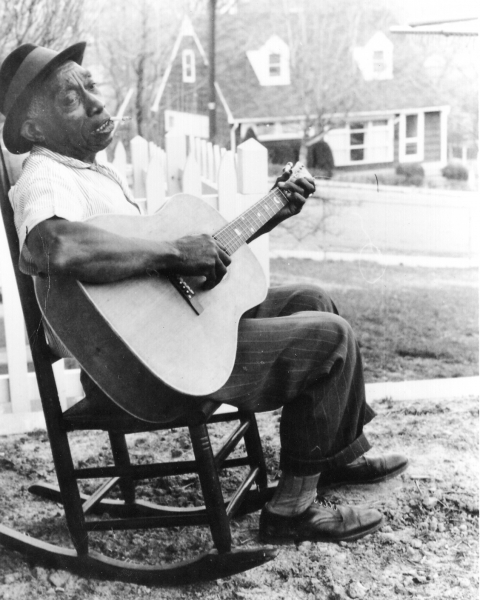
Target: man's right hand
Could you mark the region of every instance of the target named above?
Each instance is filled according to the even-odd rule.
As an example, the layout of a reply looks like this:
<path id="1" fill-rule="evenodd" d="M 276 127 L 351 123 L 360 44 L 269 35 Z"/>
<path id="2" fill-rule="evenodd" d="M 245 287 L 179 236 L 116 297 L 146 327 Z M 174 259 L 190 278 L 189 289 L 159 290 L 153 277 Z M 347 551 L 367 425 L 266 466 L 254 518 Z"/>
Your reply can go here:
<path id="1" fill-rule="evenodd" d="M 170 242 L 159 242 L 131 237 L 126 237 L 104 230 L 86 222 L 73 222 L 54 217 L 37 224 L 28 235 L 27 244 L 39 273 L 47 275 L 67 275 L 84 282 L 97 283 L 114 282 L 131 276 L 144 274 L 150 270 L 168 271 L 181 275 L 205 276 L 204 289 L 212 289 L 223 279 L 231 262 L 231 258 L 212 236 L 206 234 L 186 236 Z"/>
<path id="2" fill-rule="evenodd" d="M 178 254 L 178 262 L 172 270 L 181 275 L 190 275 L 203 276 L 207 279 L 203 285 L 204 289 L 212 289 L 221 281 L 227 272 L 227 268 L 231 263 L 231 259 L 228 254 L 211 235 L 205 234 L 186 236 L 175 240 L 172 244 Z"/>

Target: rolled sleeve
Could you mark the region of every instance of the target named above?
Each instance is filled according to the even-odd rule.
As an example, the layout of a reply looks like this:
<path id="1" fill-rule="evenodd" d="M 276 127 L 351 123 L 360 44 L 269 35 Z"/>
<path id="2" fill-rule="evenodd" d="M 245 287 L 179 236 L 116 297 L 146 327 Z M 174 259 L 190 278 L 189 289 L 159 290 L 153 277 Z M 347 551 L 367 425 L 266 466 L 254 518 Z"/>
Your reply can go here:
<path id="1" fill-rule="evenodd" d="M 10 193 L 10 200 L 14 209 L 15 221 L 20 247 L 20 268 L 25 274 L 37 275 L 36 266 L 25 242 L 29 233 L 40 223 L 53 217 L 57 217 L 70 221 L 84 221 L 89 218 L 103 214 L 124 214 L 139 215 L 139 210 L 133 199 L 126 183 L 112 167 L 95 163 L 85 163 L 72 157 L 67 157 L 40 146 L 35 146 L 23 165 L 22 174 Z"/>
<path id="2" fill-rule="evenodd" d="M 52 173 L 52 178 L 45 175 L 39 176 L 29 183 L 27 192 L 26 186 L 22 185 L 14 202 L 18 208 L 15 212 L 17 230 L 21 249 L 29 232 L 41 222 L 54 216 L 73 221 L 82 220 L 83 212 L 80 204 L 75 200 L 78 193 L 73 186 L 68 185 L 68 181 Z"/>
<path id="3" fill-rule="evenodd" d="M 36 274 L 33 260 L 25 241 L 29 233 L 40 223 L 52 217 L 57 217 L 72 221 L 80 221 L 85 219 L 81 199 L 77 188 L 70 182 L 68 177 L 62 177 L 62 173 L 58 173 L 58 169 L 49 169 L 47 164 L 47 168 L 35 169 L 24 178 L 22 177 L 10 193 L 10 199 L 14 210 L 16 227 L 19 241 L 20 255 L 20 269 L 28 274 Z"/>

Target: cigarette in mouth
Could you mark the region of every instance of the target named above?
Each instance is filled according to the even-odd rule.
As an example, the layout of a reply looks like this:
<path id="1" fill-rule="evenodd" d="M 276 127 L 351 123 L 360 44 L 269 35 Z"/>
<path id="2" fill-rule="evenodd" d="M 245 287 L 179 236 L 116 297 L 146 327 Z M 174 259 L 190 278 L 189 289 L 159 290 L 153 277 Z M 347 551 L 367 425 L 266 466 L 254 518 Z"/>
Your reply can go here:
<path id="1" fill-rule="evenodd" d="M 115 122 L 116 121 L 127 121 L 131 120 L 132 117 L 128 116 L 123 116 L 125 117 L 111 117 L 111 120 Z"/>

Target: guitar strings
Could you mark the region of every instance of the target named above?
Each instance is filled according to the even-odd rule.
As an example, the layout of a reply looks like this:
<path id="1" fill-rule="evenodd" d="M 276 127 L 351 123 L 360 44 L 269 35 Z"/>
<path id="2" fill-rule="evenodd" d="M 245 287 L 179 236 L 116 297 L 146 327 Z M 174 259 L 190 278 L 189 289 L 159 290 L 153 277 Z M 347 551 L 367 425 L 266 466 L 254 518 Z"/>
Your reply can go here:
<path id="1" fill-rule="evenodd" d="M 231 255 L 234 252 L 250 238 L 253 233 L 270 220 L 271 217 L 279 211 L 278 202 L 280 201 L 283 206 L 286 204 L 286 198 L 280 190 L 276 189 L 271 191 L 264 197 L 231 222 L 227 224 L 213 236 L 222 243 L 222 244 Z M 242 232 L 239 235 L 238 231 Z"/>
<path id="2" fill-rule="evenodd" d="M 231 255 L 276 214 L 281 208 L 287 204 L 288 199 L 285 195 L 279 188 L 275 188 L 257 202 L 243 213 L 219 230 L 213 237 L 218 240 L 229 254 Z M 292 171 L 289 181 L 294 181 L 299 178 L 303 169 L 303 167 Z"/>

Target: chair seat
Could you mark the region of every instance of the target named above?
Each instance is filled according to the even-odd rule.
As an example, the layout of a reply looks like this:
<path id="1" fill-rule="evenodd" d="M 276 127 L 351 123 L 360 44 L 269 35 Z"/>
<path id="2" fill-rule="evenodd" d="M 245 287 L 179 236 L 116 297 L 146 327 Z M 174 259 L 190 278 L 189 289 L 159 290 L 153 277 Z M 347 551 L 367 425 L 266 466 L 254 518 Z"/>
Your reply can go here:
<path id="1" fill-rule="evenodd" d="M 190 426 L 206 423 L 222 404 L 209 400 L 199 400 L 187 414 L 167 423 L 152 423 L 137 418 L 129 414 L 108 398 L 92 398 L 87 396 L 71 407 L 63 413 L 64 422 L 68 431 L 79 430 L 100 430 L 127 433 L 141 432 Z M 235 409 L 232 409 L 232 416 L 236 414 Z M 227 417 L 223 413 L 222 418 Z"/>

